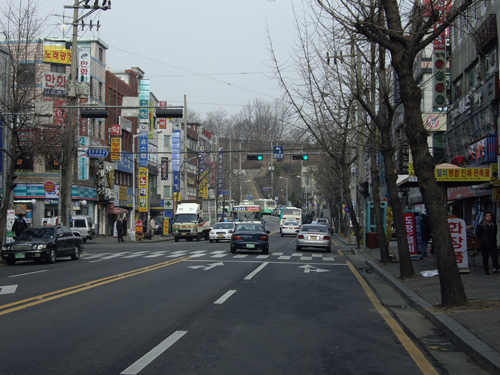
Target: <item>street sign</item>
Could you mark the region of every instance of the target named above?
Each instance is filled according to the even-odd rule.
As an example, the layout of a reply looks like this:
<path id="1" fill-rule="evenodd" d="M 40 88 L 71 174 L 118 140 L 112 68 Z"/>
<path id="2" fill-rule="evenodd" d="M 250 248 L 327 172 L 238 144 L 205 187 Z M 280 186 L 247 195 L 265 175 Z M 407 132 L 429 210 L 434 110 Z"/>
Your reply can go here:
<path id="1" fill-rule="evenodd" d="M 265 187 L 264 186 L 263 191 L 268 191 L 271 189 L 269 187 Z"/>
<path id="2" fill-rule="evenodd" d="M 230 195 L 230 191 L 228 190 L 222 190 L 218 192 L 220 193 L 218 194 L 223 195 Z"/>
<path id="3" fill-rule="evenodd" d="M 87 151 L 87 156 L 90 158 L 106 158 L 108 155 L 108 150 L 106 149 L 90 149 L 90 147 Z"/>
<path id="4" fill-rule="evenodd" d="M 274 159 L 284 159 L 284 157 L 283 146 L 274 146 Z"/>
<path id="5" fill-rule="evenodd" d="M 247 200 L 252 200 L 253 198 L 253 196 L 251 195 L 247 196 L 246 197 Z"/>

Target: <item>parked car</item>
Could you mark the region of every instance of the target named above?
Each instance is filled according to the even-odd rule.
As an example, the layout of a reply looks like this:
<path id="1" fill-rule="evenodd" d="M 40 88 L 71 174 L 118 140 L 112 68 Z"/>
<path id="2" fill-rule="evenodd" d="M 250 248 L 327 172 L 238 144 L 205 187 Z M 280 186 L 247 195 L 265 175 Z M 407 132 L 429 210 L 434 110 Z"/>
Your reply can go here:
<path id="1" fill-rule="evenodd" d="M 28 227 L 19 237 L 15 237 L 15 241 L 4 245 L 1 251 L 1 257 L 9 265 L 14 265 L 16 261 L 25 260 L 33 260 L 37 263 L 44 259 L 49 263 L 54 263 L 57 257 L 69 256 L 74 260 L 78 260 L 83 249 L 83 241 L 81 237 L 75 236 L 69 228 L 65 226 L 58 225 L 54 226 Z"/>
<path id="2" fill-rule="evenodd" d="M 243 223 L 237 225 L 236 231 L 232 233 L 230 251 L 232 253 L 236 253 L 237 249 L 254 250 L 262 250 L 262 254 L 269 254 L 269 231 L 266 231 L 264 225 L 260 224 Z"/>
<path id="3" fill-rule="evenodd" d="M 327 226 L 328 229 L 330 233 L 333 233 L 333 229 L 328 218 L 319 218 L 315 221 L 319 224 Z"/>
<path id="4" fill-rule="evenodd" d="M 231 236 L 234 231 L 236 226 L 234 222 L 220 222 L 215 224 L 209 234 L 209 240 L 212 244 L 213 241 L 218 242 L 224 240 L 231 240 Z"/>
<path id="5" fill-rule="evenodd" d="M 327 252 L 331 252 L 331 239 L 326 226 L 318 224 L 307 224 L 303 225 L 300 231 L 297 236 L 296 251 L 298 252 L 302 250 L 302 248 L 324 248 Z"/>
<path id="6" fill-rule="evenodd" d="M 283 224 L 280 228 L 280 233 L 282 237 L 285 235 L 297 235 L 297 234 L 300 230 L 300 226 L 298 222 L 288 221 Z"/>
<path id="7" fill-rule="evenodd" d="M 71 225 L 71 230 L 79 232 L 84 244 L 88 240 L 92 240 L 96 233 L 95 230 L 95 225 L 91 217 L 86 215 L 73 215 Z"/>

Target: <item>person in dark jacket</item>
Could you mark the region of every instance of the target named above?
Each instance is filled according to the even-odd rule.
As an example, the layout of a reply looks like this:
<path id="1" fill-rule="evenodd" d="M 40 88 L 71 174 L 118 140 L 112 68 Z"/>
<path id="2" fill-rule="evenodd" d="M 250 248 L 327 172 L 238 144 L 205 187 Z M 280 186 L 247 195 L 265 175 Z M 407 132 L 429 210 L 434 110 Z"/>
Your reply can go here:
<path id="1" fill-rule="evenodd" d="M 24 219 L 22 214 L 19 214 L 12 227 L 12 231 L 15 233 L 16 237 L 19 237 L 21 234 L 27 227 L 28 226 L 25 220 Z"/>
<path id="2" fill-rule="evenodd" d="M 477 235 L 481 242 L 481 249 L 483 260 L 483 267 L 485 275 L 489 275 L 489 255 L 492 259 L 493 273 L 498 273 L 500 268 L 498 259 L 497 236 L 497 226 L 494 220 L 492 212 L 486 210 L 485 214 L 485 218 L 478 226 L 477 231 Z"/>
<path id="3" fill-rule="evenodd" d="M 128 222 L 126 217 L 124 217 L 123 220 L 123 233 L 122 231 L 123 235 L 122 236 L 126 238 L 126 237 L 128 233 Z"/>
<path id="4" fill-rule="evenodd" d="M 120 217 L 117 222 L 116 225 L 118 240 L 118 242 L 123 242 L 123 225 L 122 218 Z"/>

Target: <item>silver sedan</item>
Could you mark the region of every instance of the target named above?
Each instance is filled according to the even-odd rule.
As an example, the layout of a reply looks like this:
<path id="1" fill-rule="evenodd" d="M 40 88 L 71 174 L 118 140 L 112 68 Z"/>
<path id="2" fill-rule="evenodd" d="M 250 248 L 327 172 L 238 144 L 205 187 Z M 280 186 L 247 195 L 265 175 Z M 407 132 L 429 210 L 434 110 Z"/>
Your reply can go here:
<path id="1" fill-rule="evenodd" d="M 211 243 L 215 241 L 216 242 L 222 241 L 224 240 L 229 241 L 231 238 L 231 236 L 234 231 L 236 226 L 234 222 L 220 222 L 215 224 L 213 228 L 209 233 L 209 240 Z"/>
<path id="2" fill-rule="evenodd" d="M 331 252 L 331 238 L 329 234 L 328 229 L 326 226 L 318 224 L 304 224 L 297 236 L 296 252 L 300 252 L 304 248 L 324 248 L 327 252 Z"/>

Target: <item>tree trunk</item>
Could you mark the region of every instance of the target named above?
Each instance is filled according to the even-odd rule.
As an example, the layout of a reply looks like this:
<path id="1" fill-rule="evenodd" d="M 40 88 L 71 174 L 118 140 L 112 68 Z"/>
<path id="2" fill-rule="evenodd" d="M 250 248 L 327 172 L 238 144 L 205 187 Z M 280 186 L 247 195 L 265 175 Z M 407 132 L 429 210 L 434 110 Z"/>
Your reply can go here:
<path id="1" fill-rule="evenodd" d="M 343 180 L 342 178 L 343 187 L 345 194 L 344 199 L 345 203 L 349 210 L 349 213 L 355 234 L 358 249 L 360 246 L 360 228 L 352 202 L 349 185 L 350 175 L 349 168 L 343 164 L 342 168 Z M 348 222 L 346 225 L 346 231 L 347 237 L 350 237 L 350 226 Z"/>
<path id="2" fill-rule="evenodd" d="M 405 131 L 410 143 L 415 172 L 418 179 L 420 189 L 428 214 L 439 276 L 441 288 L 441 303 L 442 307 L 461 306 L 467 304 L 467 299 L 456 261 L 451 236 L 441 189 L 435 179 L 434 170 L 435 161 L 428 151 L 427 134 L 423 124 L 420 106 L 421 102 L 421 92 L 414 79 L 412 70 L 413 60 L 409 61 L 408 56 L 403 53 L 401 55 L 393 52 L 393 59 L 392 63 L 399 77 L 401 97 L 404 104 L 406 118 Z"/>

